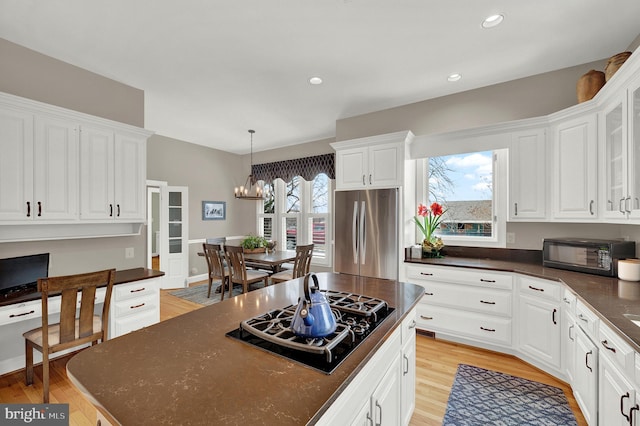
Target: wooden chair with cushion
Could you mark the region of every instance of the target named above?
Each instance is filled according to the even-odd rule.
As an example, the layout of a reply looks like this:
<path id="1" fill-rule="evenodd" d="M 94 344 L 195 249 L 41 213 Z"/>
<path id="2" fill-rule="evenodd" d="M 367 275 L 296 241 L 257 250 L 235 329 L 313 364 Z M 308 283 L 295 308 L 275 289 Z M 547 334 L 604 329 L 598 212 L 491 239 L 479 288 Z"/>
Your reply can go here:
<path id="1" fill-rule="evenodd" d="M 229 284 L 229 274 L 224 261 L 224 253 L 221 244 L 211 244 L 203 243 L 203 249 L 208 268 L 208 289 L 207 298 L 210 298 L 213 280 L 221 280 L 221 285 L 220 289 L 222 301 L 224 298 L 225 290 Z"/>
<path id="2" fill-rule="evenodd" d="M 308 245 L 300 245 L 296 246 L 296 257 L 295 257 L 293 269 L 289 270 L 285 270 L 272 275 L 271 279 L 274 284 L 301 277 L 309 272 L 314 245 L 313 243 Z"/>
<path id="3" fill-rule="evenodd" d="M 263 281 L 265 286 L 267 286 L 269 277 L 268 273 L 262 271 L 248 270 L 247 269 L 244 257 L 243 248 L 239 246 L 225 246 L 225 256 L 229 270 L 230 282 L 230 294 L 232 294 L 232 290 L 233 284 L 241 284 L 243 287 L 243 293 L 248 292 L 248 285 L 262 281 Z"/>
<path id="4" fill-rule="evenodd" d="M 80 274 L 38 279 L 37 285 L 38 291 L 42 293 L 42 326 L 24 333 L 26 355 L 26 384 L 30 386 L 33 382 L 33 348 L 41 352 L 43 356 L 43 403 L 49 403 L 49 355 L 61 351 L 89 343 L 94 344 L 106 341 L 108 333 L 108 318 L 111 295 L 115 276 L 115 269 Z M 60 306 L 60 322 L 55 324 L 48 324 L 49 312 L 48 307 L 49 297 L 61 295 Z M 94 315 L 94 310 L 96 295 L 96 289 L 101 286 L 107 286 L 101 315 Z M 79 316 L 75 315 L 79 307 Z"/>

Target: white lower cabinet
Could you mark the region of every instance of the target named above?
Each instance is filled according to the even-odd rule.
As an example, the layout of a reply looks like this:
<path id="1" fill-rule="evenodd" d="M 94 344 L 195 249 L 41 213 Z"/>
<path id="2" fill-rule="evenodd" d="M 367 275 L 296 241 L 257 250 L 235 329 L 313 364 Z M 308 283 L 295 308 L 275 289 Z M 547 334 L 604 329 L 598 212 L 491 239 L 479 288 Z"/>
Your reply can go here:
<path id="1" fill-rule="evenodd" d="M 403 321 L 402 326 L 395 330 L 392 334 L 319 420 L 316 425 L 333 425 L 337 424 L 358 425 L 385 425 L 392 426 L 409 424 L 415 405 L 415 309 Z"/>
<path id="2" fill-rule="evenodd" d="M 576 327 L 575 376 L 572 386 L 574 396 L 588 424 L 593 425 L 597 425 L 598 387 L 598 348 L 587 335 L 581 327 Z"/>
<path id="3" fill-rule="evenodd" d="M 559 369 L 561 360 L 560 355 L 560 311 L 558 303 L 525 296 L 520 296 L 519 304 L 520 308 L 519 335 L 519 349 L 535 358 L 536 361 L 542 362 L 555 369 Z"/>
<path id="4" fill-rule="evenodd" d="M 576 340 L 576 329 L 577 325 L 575 315 L 576 296 L 565 289 L 562 301 L 563 311 L 562 317 L 561 346 L 562 370 L 568 383 L 572 386 L 575 376 L 575 362 Z"/>
<path id="5" fill-rule="evenodd" d="M 114 286 L 110 308 L 109 321 L 109 338 L 114 338 L 156 323 L 160 321 L 160 302 L 159 298 L 160 278 L 153 278 Z"/>
<path id="6" fill-rule="evenodd" d="M 634 388 L 623 375 L 606 356 L 600 356 L 599 364 L 598 405 L 598 414 L 599 424 L 608 426 L 627 425 L 631 425 L 631 410 L 636 401 Z"/>

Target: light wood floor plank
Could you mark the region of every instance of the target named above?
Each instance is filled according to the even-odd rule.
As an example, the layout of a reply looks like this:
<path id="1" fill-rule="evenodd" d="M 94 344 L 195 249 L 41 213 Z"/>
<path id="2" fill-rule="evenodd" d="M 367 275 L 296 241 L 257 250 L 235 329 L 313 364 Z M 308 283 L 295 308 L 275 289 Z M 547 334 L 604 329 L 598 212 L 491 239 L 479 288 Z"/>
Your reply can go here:
<path id="1" fill-rule="evenodd" d="M 454 344 L 418 335 L 417 340 L 417 362 L 416 409 L 411 421 L 411 426 L 422 426 L 441 425 L 453 380 L 459 363 L 465 363 L 514 375 L 560 387 L 565 393 L 580 425 L 586 425 L 569 387 L 564 383 L 514 357 L 462 345 Z M 72 354 L 53 361 L 51 371 L 51 403 L 70 403 L 70 424 L 76 426 L 95 425 L 96 419 L 95 409 L 68 380 L 66 373 L 66 363 Z M 0 403 L 41 403 L 42 396 L 41 366 L 36 366 L 33 386 L 24 386 L 24 370 L 0 376 Z M 170 295 L 168 290 L 161 290 L 161 310 L 160 315 L 162 321 L 200 308 L 203 306 Z"/>

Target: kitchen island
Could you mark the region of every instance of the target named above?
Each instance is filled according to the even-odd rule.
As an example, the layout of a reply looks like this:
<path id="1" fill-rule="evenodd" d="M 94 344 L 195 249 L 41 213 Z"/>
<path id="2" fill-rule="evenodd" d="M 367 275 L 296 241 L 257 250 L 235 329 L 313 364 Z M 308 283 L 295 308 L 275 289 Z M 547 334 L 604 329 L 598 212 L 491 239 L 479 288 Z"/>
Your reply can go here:
<path id="1" fill-rule="evenodd" d="M 106 342 L 79 353 L 68 362 L 67 369 L 70 380 L 97 408 L 102 416 L 114 424 L 261 424 L 296 425 L 317 423 L 334 403 L 354 390 L 348 387 L 390 338 L 397 336 L 404 319 L 413 309 L 423 294 L 422 287 L 408 283 L 327 273 L 317 274 L 321 288 L 367 295 L 384 300 L 395 310 L 330 374 L 326 374 L 228 337 L 224 334 L 236 328 L 241 321 L 287 305 L 296 304 L 302 292 L 302 278 L 234 297 Z M 366 395 L 373 389 L 361 389 Z"/>

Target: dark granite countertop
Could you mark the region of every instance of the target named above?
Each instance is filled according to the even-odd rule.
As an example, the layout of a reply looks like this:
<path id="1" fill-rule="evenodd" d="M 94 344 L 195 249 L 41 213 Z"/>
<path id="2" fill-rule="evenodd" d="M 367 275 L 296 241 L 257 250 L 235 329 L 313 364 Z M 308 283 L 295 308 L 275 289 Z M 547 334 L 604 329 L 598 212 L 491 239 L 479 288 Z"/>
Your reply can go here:
<path id="1" fill-rule="evenodd" d="M 613 330 L 632 346 L 636 352 L 640 352 L 640 328 L 623 315 L 625 314 L 640 315 L 640 282 L 631 282 L 608 277 L 544 267 L 540 263 L 506 260 L 496 260 L 489 258 L 478 258 L 455 256 L 448 256 L 437 259 L 406 259 L 404 263 L 412 263 L 492 270 L 518 273 L 540 278 L 562 282 L 583 302 L 588 306 Z"/>
<path id="2" fill-rule="evenodd" d="M 132 269 L 122 270 L 116 271 L 116 275 L 114 281 L 114 285 L 122 284 L 142 280 L 163 276 L 165 272 L 144 268 L 134 268 Z M 32 292 L 18 294 L 5 298 L 0 298 L 0 307 L 41 299 L 41 293 L 36 291 L 30 291 Z"/>
<path id="3" fill-rule="evenodd" d="M 408 312 L 417 304 L 423 293 L 422 287 L 408 283 L 319 272 L 319 287 L 368 295 L 382 299 L 396 309 L 343 362 L 332 374 L 328 375 L 227 337 L 225 333 L 238 327 L 239 322 L 270 310 L 296 303 L 302 290 L 302 279 L 282 283 L 240 295 L 94 346 L 73 357 L 67 364 L 68 377 L 101 412 L 123 424 L 253 424 L 301 425 L 316 422 L 369 359 L 399 325 Z"/>

